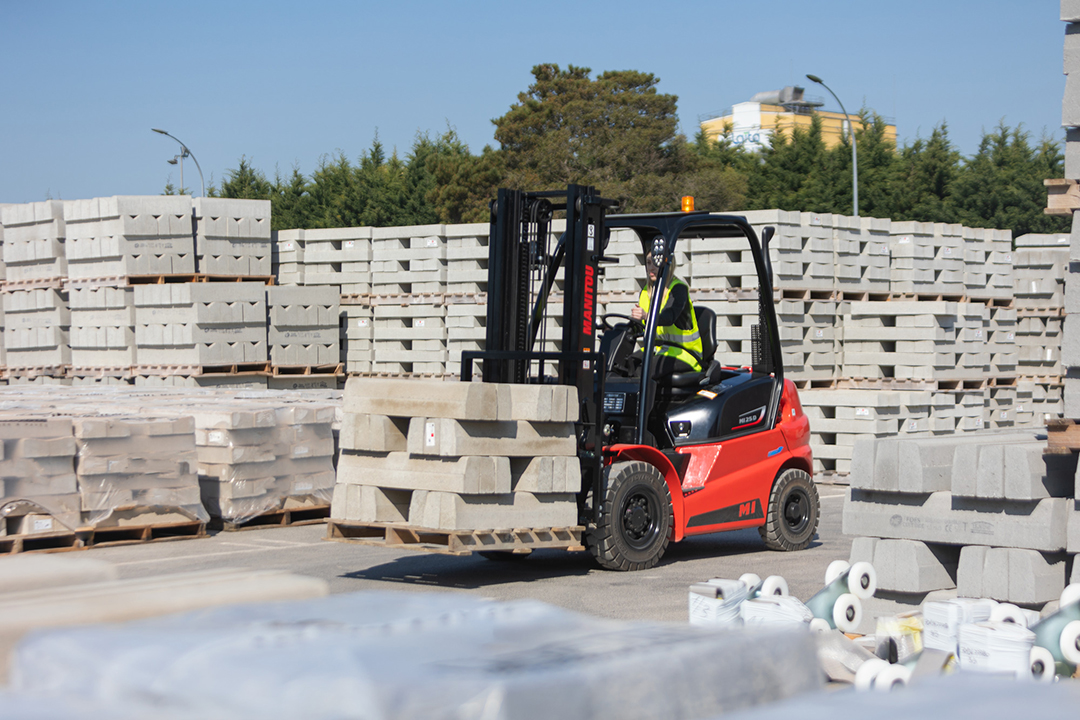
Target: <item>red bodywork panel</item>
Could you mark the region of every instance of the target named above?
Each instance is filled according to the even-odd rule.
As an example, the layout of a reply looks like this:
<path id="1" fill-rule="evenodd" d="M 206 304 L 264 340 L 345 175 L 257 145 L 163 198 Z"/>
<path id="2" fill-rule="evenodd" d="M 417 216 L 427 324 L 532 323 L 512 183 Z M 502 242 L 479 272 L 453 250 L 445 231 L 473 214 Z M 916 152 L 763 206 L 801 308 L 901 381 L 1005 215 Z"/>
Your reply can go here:
<path id="1" fill-rule="evenodd" d="M 635 460 L 647 462 L 660 470 L 667 481 L 672 499 L 674 523 L 672 540 L 677 542 L 688 536 L 764 525 L 766 509 L 773 482 L 783 467 L 796 467 L 812 474 L 809 422 L 802 410 L 794 384 L 786 379 L 776 425 L 773 429 L 717 443 L 679 447 L 677 454 L 690 456 L 684 476 L 681 480 L 675 468 L 664 454 L 649 446 L 615 445 L 609 448 L 609 462 Z"/>

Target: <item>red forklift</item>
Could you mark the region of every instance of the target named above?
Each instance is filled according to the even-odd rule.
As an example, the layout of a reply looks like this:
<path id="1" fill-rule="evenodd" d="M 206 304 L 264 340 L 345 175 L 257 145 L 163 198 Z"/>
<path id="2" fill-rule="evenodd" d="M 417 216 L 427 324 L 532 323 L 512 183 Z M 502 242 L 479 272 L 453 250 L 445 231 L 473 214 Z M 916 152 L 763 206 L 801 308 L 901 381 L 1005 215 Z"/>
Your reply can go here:
<path id="1" fill-rule="evenodd" d="M 581 409 L 576 428 L 582 483 L 577 502 L 586 545 L 603 568 L 636 571 L 657 565 L 668 545 L 690 536 L 756 527 L 768 548 L 789 551 L 805 549 L 815 537 L 819 519 L 819 497 L 812 479 L 809 421 L 802 410 L 795 384 L 784 379 L 768 248 L 774 229 L 766 228 L 760 240 L 743 216 L 690 212 L 614 215 L 618 203 L 601 197 L 592 186 L 569 185 L 565 191 L 531 192 L 501 189 L 492 205 L 485 351 L 462 354 L 462 380 L 471 382 L 474 362 L 479 361 L 484 382 L 567 384 L 576 387 Z M 659 268 L 650 296 L 660 299 L 672 276 L 676 246 L 691 239 L 744 238 L 753 257 L 757 279 L 758 320 L 751 328 L 751 365 L 735 367 L 716 355 L 716 313 L 701 302 L 693 303 L 703 351 L 683 347 L 700 363 L 701 371 L 660 375 L 654 372 L 655 349 L 671 342 L 657 338 L 657 321 L 662 302 L 652 302 L 643 323 L 624 315 L 598 313 L 599 281 L 611 259 L 603 255 L 613 230 L 631 230 Z M 562 282 L 561 334 L 548 338 L 555 288 Z M 551 230 L 553 217 L 564 212 L 567 230 L 555 242 Z"/>

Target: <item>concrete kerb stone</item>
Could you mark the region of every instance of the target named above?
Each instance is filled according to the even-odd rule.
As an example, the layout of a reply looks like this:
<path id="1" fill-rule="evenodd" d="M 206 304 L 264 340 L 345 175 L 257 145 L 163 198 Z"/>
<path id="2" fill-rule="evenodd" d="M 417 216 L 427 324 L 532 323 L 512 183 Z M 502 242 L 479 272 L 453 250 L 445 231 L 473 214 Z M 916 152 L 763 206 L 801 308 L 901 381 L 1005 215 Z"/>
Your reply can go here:
<path id="1" fill-rule="evenodd" d="M 337 472 L 337 484 L 372 485 L 389 489 L 438 491 L 465 494 L 502 494 L 511 492 L 512 478 L 510 461 L 507 457 L 471 456 L 450 459 L 412 456 L 401 452 L 371 453 L 342 452 L 338 459 Z"/>
<path id="2" fill-rule="evenodd" d="M 434 529 L 453 530 L 564 527 L 574 526 L 577 522 L 577 506 L 575 494 L 540 495 L 524 492 L 495 495 L 466 496 L 453 493 L 424 491 L 420 490 L 412 494 L 409 512 L 409 523 L 415 526 Z"/>
<path id="3" fill-rule="evenodd" d="M 1000 601 L 1028 605 L 1037 605 L 1057 599 L 1066 584 L 1067 555 L 1060 553 L 1043 553 L 1028 549 L 974 546 L 966 546 L 960 552 L 960 559 L 957 574 L 957 593 L 963 597 L 985 597 Z"/>
<path id="4" fill-rule="evenodd" d="M 1023 548 L 1051 552 L 1060 552 L 1066 549 L 1068 511 L 1073 499 L 1050 498 L 1035 502 L 981 500 L 955 497 L 947 492 L 918 495 L 875 492 L 851 488 L 843 511 L 842 532 L 846 534 L 916 540 L 931 543 L 954 544 L 975 544 Z"/>
<path id="5" fill-rule="evenodd" d="M 573 423 L 531 423 L 523 421 L 470 421 L 441 418 L 414 417 L 410 422 L 408 436 L 408 451 L 415 455 L 436 455 L 446 457 L 473 455 L 492 455 L 512 457 L 560 456 L 575 456 L 577 451 Z"/>

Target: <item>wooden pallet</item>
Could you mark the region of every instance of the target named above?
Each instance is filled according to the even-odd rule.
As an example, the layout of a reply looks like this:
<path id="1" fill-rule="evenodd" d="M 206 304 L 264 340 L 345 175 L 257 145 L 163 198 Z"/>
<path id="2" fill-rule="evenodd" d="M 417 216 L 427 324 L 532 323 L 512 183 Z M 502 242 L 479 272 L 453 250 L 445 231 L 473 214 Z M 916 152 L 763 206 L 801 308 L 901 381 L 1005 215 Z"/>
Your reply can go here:
<path id="1" fill-rule="evenodd" d="M 51 277 L 49 278 L 40 278 L 5 280 L 0 285 L 0 292 L 8 293 L 18 291 L 37 289 L 49 289 L 64 290 L 66 279 L 62 277 Z"/>
<path id="2" fill-rule="evenodd" d="M 541 549 L 564 549 L 570 551 L 581 551 L 585 549 L 583 541 L 584 527 L 465 530 L 442 530 L 422 528 L 403 524 L 375 523 L 362 523 L 329 519 L 326 540 L 391 548 L 402 548 L 460 556 L 479 551 L 489 551 L 523 553 Z"/>
<path id="3" fill-rule="evenodd" d="M 1075 210 L 1080 210 L 1080 182 L 1073 179 L 1054 179 L 1043 180 L 1048 193 L 1047 206 L 1044 210 L 1044 214 L 1071 217 Z"/>
<path id="4" fill-rule="evenodd" d="M 271 377 L 292 376 L 329 376 L 338 377 L 344 375 L 344 366 L 340 363 L 335 364 L 315 365 L 275 365 L 271 367 Z"/>
<path id="5" fill-rule="evenodd" d="M 0 555 L 33 552 L 50 553 L 80 550 L 85 549 L 85 545 L 79 536 L 73 531 L 58 531 L 52 532 L 0 536 Z"/>
<path id="6" fill-rule="evenodd" d="M 279 526 L 295 526 L 325 523 L 330 516 L 330 504 L 323 505 L 291 508 L 267 512 L 243 521 L 233 521 L 217 518 L 211 520 L 210 529 L 228 532 Z"/>
<path id="7" fill-rule="evenodd" d="M 132 365 L 132 375 L 165 377 L 170 376 L 203 376 L 270 375 L 270 362 L 253 362 L 251 363 L 238 363 L 219 365 Z"/>
<path id="8" fill-rule="evenodd" d="M 42 366 L 35 366 L 27 367 L 10 365 L 2 368 L 2 378 L 7 379 L 17 378 L 26 379 L 34 379 L 38 377 L 48 377 L 61 378 L 68 377 L 68 373 L 70 366 L 66 365 Z"/>
<path id="9" fill-rule="evenodd" d="M 1047 420 L 1047 454 L 1066 454 L 1080 450 L 1080 420 L 1061 418 L 1055 418 Z"/>
<path id="10" fill-rule="evenodd" d="M 207 537 L 207 522 L 193 520 L 185 522 L 153 523 L 141 525 L 81 528 L 75 532 L 85 547 L 148 543 L 156 541 L 198 538 Z"/>

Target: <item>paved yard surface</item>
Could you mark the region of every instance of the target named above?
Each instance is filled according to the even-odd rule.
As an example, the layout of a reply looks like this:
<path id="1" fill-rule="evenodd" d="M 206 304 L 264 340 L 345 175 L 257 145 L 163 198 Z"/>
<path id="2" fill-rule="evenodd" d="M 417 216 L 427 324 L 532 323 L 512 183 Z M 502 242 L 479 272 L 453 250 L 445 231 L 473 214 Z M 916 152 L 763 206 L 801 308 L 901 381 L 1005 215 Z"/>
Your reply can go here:
<path id="1" fill-rule="evenodd" d="M 840 534 L 844 487 L 820 485 L 822 516 L 817 540 L 804 552 L 782 553 L 765 550 L 755 529 L 689 539 L 670 546 L 660 566 L 636 574 L 601 570 L 587 553 L 548 550 L 511 562 L 496 562 L 477 556 L 454 557 L 407 550 L 396 550 L 324 541 L 325 525 L 266 528 L 216 534 L 210 538 L 95 548 L 85 554 L 116 564 L 123 579 L 216 568 L 278 569 L 328 580 L 332 593 L 373 590 L 466 592 L 501 600 L 532 598 L 573 610 L 611 618 L 686 622 L 688 585 L 713 577 L 737 578 L 744 572 L 785 577 L 793 595 L 805 600 L 822 587 L 825 569 L 833 559 L 848 559 L 852 538 Z"/>

